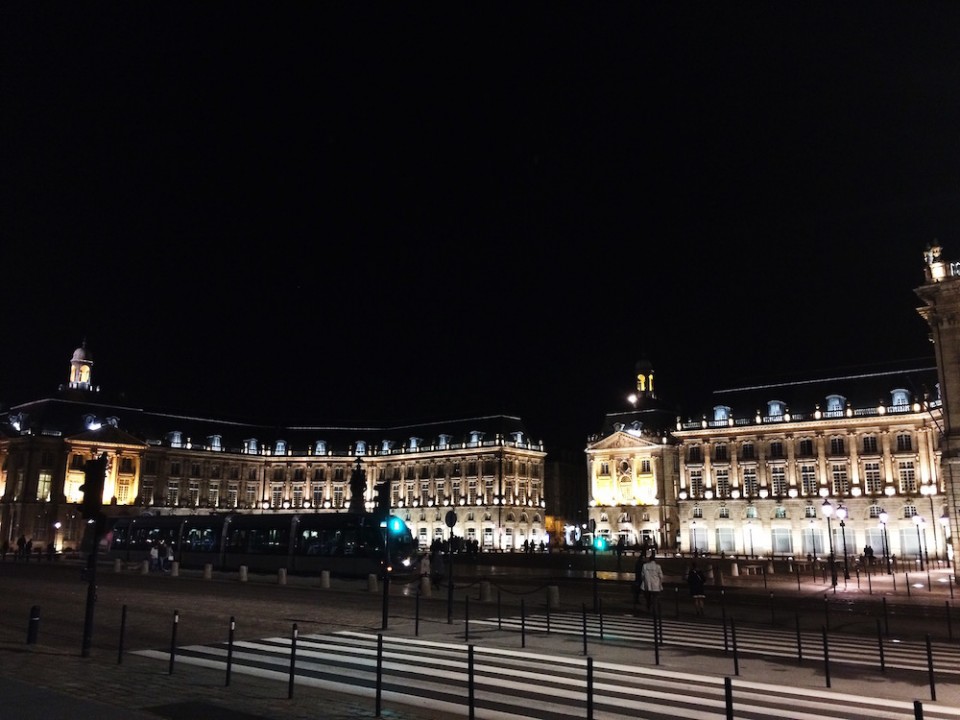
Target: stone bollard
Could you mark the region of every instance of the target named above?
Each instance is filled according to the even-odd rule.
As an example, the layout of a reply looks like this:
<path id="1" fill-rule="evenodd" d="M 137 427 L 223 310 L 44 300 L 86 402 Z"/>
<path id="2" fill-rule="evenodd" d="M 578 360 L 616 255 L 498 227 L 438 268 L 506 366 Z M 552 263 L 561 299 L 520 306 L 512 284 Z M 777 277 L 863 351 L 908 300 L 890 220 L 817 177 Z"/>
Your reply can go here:
<path id="1" fill-rule="evenodd" d="M 492 592 L 491 583 L 488 581 L 480 581 L 480 601 L 485 602 L 492 602 Z"/>
<path id="2" fill-rule="evenodd" d="M 426 598 L 432 598 L 432 585 L 431 578 L 426 575 L 422 575 L 420 581 L 420 591 L 421 597 Z"/>
<path id="3" fill-rule="evenodd" d="M 150 571 L 150 561 L 147 559 L 142 561 L 141 566 L 141 575 L 148 575 Z"/>
<path id="4" fill-rule="evenodd" d="M 326 589 L 330 588 L 330 570 L 323 570 L 321 573 L 321 588 Z"/>
<path id="5" fill-rule="evenodd" d="M 767 569 L 767 574 L 771 575 L 774 574 L 774 564 L 772 560 L 768 562 Z"/>
<path id="6" fill-rule="evenodd" d="M 368 591 L 374 593 L 378 592 L 378 579 L 376 574 L 372 573 L 368 575 Z"/>
<path id="7" fill-rule="evenodd" d="M 172 561 L 170 568 L 170 577 L 179 577 L 179 571 L 180 565 L 179 561 Z"/>
<path id="8" fill-rule="evenodd" d="M 733 562 L 732 564 L 731 562 L 731 576 L 734 577 L 738 577 L 739 575 L 739 571 L 738 564 L 737 562 Z"/>
<path id="9" fill-rule="evenodd" d="M 248 567 L 245 565 L 241 565 L 239 568 L 239 578 L 240 582 L 247 582 L 248 578 Z"/>
<path id="10" fill-rule="evenodd" d="M 278 584 L 283 585 L 287 585 L 287 568 L 278 568 Z"/>
<path id="11" fill-rule="evenodd" d="M 547 586 L 547 605 L 548 609 L 553 610 L 558 609 L 560 604 L 559 597 L 559 586 Z"/>
<path id="12" fill-rule="evenodd" d="M 204 565 L 203 578 L 208 580 L 212 579 L 212 575 L 213 567 L 211 563 L 207 563 Z"/>
<path id="13" fill-rule="evenodd" d="M 118 558 L 114 560 L 114 573 L 118 574 L 122 572 L 122 560 Z"/>

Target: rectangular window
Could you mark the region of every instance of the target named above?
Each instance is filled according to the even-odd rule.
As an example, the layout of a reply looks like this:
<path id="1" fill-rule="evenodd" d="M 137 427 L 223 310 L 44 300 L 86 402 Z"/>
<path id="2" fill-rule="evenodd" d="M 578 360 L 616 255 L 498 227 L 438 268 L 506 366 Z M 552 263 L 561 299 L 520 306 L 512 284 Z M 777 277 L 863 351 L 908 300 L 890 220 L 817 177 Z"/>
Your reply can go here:
<path id="1" fill-rule="evenodd" d="M 40 502 L 48 502 L 50 499 L 52 479 L 52 475 L 50 471 L 46 470 L 41 470 L 39 473 L 37 493 L 37 500 Z"/>
<path id="2" fill-rule="evenodd" d="M 210 507 L 218 508 L 220 501 L 220 486 L 219 482 L 210 482 L 208 489 L 208 503 Z"/>
<path id="3" fill-rule="evenodd" d="M 809 457 L 813 455 L 813 441 L 810 439 L 801 439 L 799 443 L 799 448 L 798 452 L 800 456 Z"/>
<path id="4" fill-rule="evenodd" d="M 191 477 L 201 477 L 201 467 L 199 463 L 191 463 Z"/>
<path id="5" fill-rule="evenodd" d="M 173 477 L 179 477 L 181 474 L 181 463 L 178 461 L 171 461 L 170 466 L 170 470 L 169 474 Z"/>
<path id="6" fill-rule="evenodd" d="M 707 538 L 707 528 L 703 527 L 692 527 L 690 530 L 690 544 L 694 552 L 707 552 L 710 550 Z"/>
<path id="7" fill-rule="evenodd" d="M 814 557 L 821 557 L 824 553 L 824 544 L 822 531 L 818 528 L 801 528 L 802 554 Z"/>
<path id="8" fill-rule="evenodd" d="M 832 466 L 833 490 L 834 495 L 844 496 L 849 494 L 849 482 L 847 472 L 847 468 L 845 463 L 834 463 Z"/>
<path id="9" fill-rule="evenodd" d="M 295 468 L 293 472 L 293 480 L 297 482 L 303 482 L 305 479 L 305 468 Z"/>
<path id="10" fill-rule="evenodd" d="M 333 490 L 333 508 L 342 508 L 344 505 L 344 485 L 339 483 L 334 485 Z"/>
<path id="11" fill-rule="evenodd" d="M 775 519 L 787 519 L 787 512 L 785 507 L 781 506 L 777 506 L 775 509 Z"/>
<path id="12" fill-rule="evenodd" d="M 757 519 L 758 515 L 757 507 L 751 504 L 746 507 L 746 518 L 751 519 Z"/>
<path id="13" fill-rule="evenodd" d="M 189 502 L 191 507 L 197 507 L 199 503 L 200 489 L 198 480 L 191 480 L 189 483 Z"/>
<path id="14" fill-rule="evenodd" d="M 771 472 L 771 487 L 773 495 L 779 497 L 785 496 L 787 493 L 787 484 L 785 471 L 785 467 L 782 465 L 778 465 L 770 468 Z"/>
<path id="15" fill-rule="evenodd" d="M 702 470 L 690 470 L 690 491 L 691 497 L 698 498 L 703 497 L 703 487 Z"/>
<path id="16" fill-rule="evenodd" d="M 790 528 L 773 528 L 771 532 L 772 552 L 777 555 L 785 555 L 792 554 L 793 550 L 792 543 L 792 534 Z"/>
<path id="17" fill-rule="evenodd" d="M 167 490 L 167 505 L 176 507 L 179 503 L 179 483 L 176 481 L 170 481 Z"/>
<path id="18" fill-rule="evenodd" d="M 694 518 L 698 518 L 698 519 L 703 517 L 703 512 L 701 507 L 697 506 L 695 506 L 692 514 Z"/>
<path id="19" fill-rule="evenodd" d="M 691 446 L 689 450 L 688 461 L 690 463 L 702 463 L 702 453 L 701 446 Z"/>
<path id="20" fill-rule="evenodd" d="M 609 464 L 608 462 L 601 462 L 600 465 L 599 475 L 606 476 L 610 475 Z"/>
<path id="21" fill-rule="evenodd" d="M 236 508 L 239 501 L 238 487 L 236 483 L 232 483 L 228 485 L 227 507 L 232 508 Z"/>
<path id="22" fill-rule="evenodd" d="M 85 460 L 84 456 L 75 454 L 71 456 L 71 469 L 79 470 L 83 470 L 85 466 Z M 154 462 L 154 472 L 155 470 L 155 460 Z"/>
<path id="23" fill-rule="evenodd" d="M 278 508 L 282 507 L 283 495 L 283 484 L 271 484 L 270 508 Z"/>
<path id="24" fill-rule="evenodd" d="M 897 448 L 897 452 L 908 452 L 912 451 L 912 437 L 908 434 L 903 433 L 898 435 L 897 434 L 896 442 Z"/>
<path id="25" fill-rule="evenodd" d="M 807 505 L 804 509 L 804 518 L 817 518 L 816 511 L 816 507 L 811 505 Z"/>
<path id="26" fill-rule="evenodd" d="M 780 441 L 772 441 L 770 444 L 770 457 L 775 458 L 783 458 L 784 456 L 783 443 Z"/>
<path id="27" fill-rule="evenodd" d="M 727 444 L 716 444 L 715 447 L 715 451 L 714 456 L 716 461 L 721 462 L 726 462 L 728 458 Z"/>
<path id="28" fill-rule="evenodd" d="M 812 464 L 805 464 L 800 466 L 801 488 L 803 495 L 808 496 L 816 496 L 818 492 L 817 478 L 816 473 L 816 466 Z"/>
<path id="29" fill-rule="evenodd" d="M 641 459 L 641 474 L 649 474 L 651 471 L 651 463 L 649 459 Z"/>
<path id="30" fill-rule="evenodd" d="M 128 504 L 130 493 L 130 484 L 127 478 L 118 480 L 116 488 L 116 495 L 118 504 Z"/>
<path id="31" fill-rule="evenodd" d="M 733 528 L 717 528 L 716 534 L 717 551 L 732 554 L 736 554 L 735 539 L 735 532 Z"/>
<path id="32" fill-rule="evenodd" d="M 864 470 L 865 487 L 867 494 L 878 494 L 882 492 L 883 486 L 879 462 L 865 462 L 863 466 Z"/>
<path id="33" fill-rule="evenodd" d="M 865 436 L 863 439 L 863 454 L 877 454 L 877 436 Z"/>
<path id="34" fill-rule="evenodd" d="M 719 519 L 729 519 L 730 515 L 729 507 L 724 506 L 719 509 Z"/>
<path id="35" fill-rule="evenodd" d="M 901 493 L 915 493 L 917 488 L 914 464 L 913 461 L 898 461 L 898 468 Z"/>
<path id="36" fill-rule="evenodd" d="M 129 457 L 122 457 L 120 464 L 120 473 L 131 474 L 134 472 L 134 468 L 133 459 Z"/>
<path id="37" fill-rule="evenodd" d="M 325 473 L 323 467 L 319 467 L 314 469 L 313 474 L 313 482 L 323 482 Z"/>
<path id="38" fill-rule="evenodd" d="M 260 499 L 258 496 L 258 488 L 255 484 L 247 483 L 245 487 L 244 497 L 244 501 L 248 508 L 258 507 Z"/>
<path id="39" fill-rule="evenodd" d="M 744 443 L 741 448 L 740 455 L 741 459 L 747 460 L 751 460 L 755 459 L 755 449 L 753 443 Z"/>
<path id="40" fill-rule="evenodd" d="M 754 496 L 758 494 L 758 490 L 757 473 L 756 468 L 751 467 L 743 469 L 743 482 L 744 494 L 749 497 Z"/>
<path id="41" fill-rule="evenodd" d="M 716 492 L 718 497 L 726 498 L 730 495 L 729 472 L 727 469 L 718 469 L 716 472 Z"/>
<path id="42" fill-rule="evenodd" d="M 312 504 L 314 508 L 321 508 L 323 505 L 323 486 L 315 483 L 312 487 Z"/>
<path id="43" fill-rule="evenodd" d="M 303 484 L 295 484 L 292 488 L 292 507 L 296 508 L 300 508 L 303 506 L 304 494 L 304 488 Z"/>
<path id="44" fill-rule="evenodd" d="M 830 439 L 830 454 L 836 456 L 845 454 L 845 445 L 844 438 L 840 437 L 834 437 Z"/>

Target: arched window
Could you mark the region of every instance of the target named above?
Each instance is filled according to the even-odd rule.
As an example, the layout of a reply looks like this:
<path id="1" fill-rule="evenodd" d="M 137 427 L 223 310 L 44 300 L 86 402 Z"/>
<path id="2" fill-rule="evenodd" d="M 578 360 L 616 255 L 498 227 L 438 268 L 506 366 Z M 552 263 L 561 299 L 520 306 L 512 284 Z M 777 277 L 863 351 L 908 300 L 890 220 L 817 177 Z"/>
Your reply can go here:
<path id="1" fill-rule="evenodd" d="M 846 402 L 846 398 L 840 395 L 833 394 L 826 397 L 826 411 L 830 413 L 838 412 L 836 413 L 843 412 Z"/>
<path id="2" fill-rule="evenodd" d="M 274 453 L 276 455 L 286 455 L 287 447 L 286 441 L 282 440 L 277 440 L 275 444 Z"/>
<path id="3" fill-rule="evenodd" d="M 767 402 L 768 411 L 767 413 L 770 418 L 779 418 L 783 416 L 784 412 L 784 405 L 783 401 L 775 400 Z"/>
<path id="4" fill-rule="evenodd" d="M 901 407 L 909 405 L 909 392 L 905 389 L 898 389 L 891 390 L 891 405 L 895 407 Z"/>
<path id="5" fill-rule="evenodd" d="M 326 455 L 327 452 L 326 447 L 326 442 L 322 440 L 316 440 L 314 447 L 314 455 Z"/>
<path id="6" fill-rule="evenodd" d="M 730 414 L 730 407 L 728 406 L 719 405 L 714 407 L 714 420 L 718 422 L 725 421 L 729 420 Z"/>

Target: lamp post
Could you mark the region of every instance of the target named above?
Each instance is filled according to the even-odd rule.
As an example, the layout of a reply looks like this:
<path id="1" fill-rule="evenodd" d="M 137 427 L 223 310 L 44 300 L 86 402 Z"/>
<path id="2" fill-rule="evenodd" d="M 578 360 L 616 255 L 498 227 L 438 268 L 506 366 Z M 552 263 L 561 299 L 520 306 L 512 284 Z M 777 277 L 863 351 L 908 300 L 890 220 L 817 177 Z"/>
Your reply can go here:
<path id="1" fill-rule="evenodd" d="M 924 518 L 919 515 L 913 515 L 913 521 L 917 527 L 918 549 L 917 554 L 920 565 L 920 572 L 924 571 L 924 561 L 922 549 L 921 532 L 921 528 L 924 523 Z"/>
<path id="2" fill-rule="evenodd" d="M 755 556 L 754 551 L 754 547 L 752 527 L 752 520 L 748 520 L 748 528 L 750 544 L 750 557 L 752 558 Z"/>
<path id="3" fill-rule="evenodd" d="M 691 529 L 693 549 L 693 556 L 697 558 L 698 552 L 697 542 L 696 527 L 696 522 L 694 519 L 691 523 Z"/>
<path id="4" fill-rule="evenodd" d="M 828 537 L 830 553 L 829 554 L 829 562 L 831 574 L 831 584 L 835 589 L 837 585 L 837 573 L 835 563 L 834 546 L 832 534 L 832 530 L 830 521 L 833 510 L 833 505 L 825 498 L 822 507 L 822 511 L 827 520 L 828 530 Z"/>
<path id="5" fill-rule="evenodd" d="M 885 562 L 888 575 L 892 575 L 887 532 L 887 524 L 889 517 L 888 512 L 881 510 L 878 517 L 882 527 L 882 534 Z"/>
<path id="6" fill-rule="evenodd" d="M 943 528 L 944 548 L 945 560 L 949 569 L 951 565 L 950 554 L 948 541 L 949 535 L 949 528 L 950 518 L 945 507 L 942 514 L 939 518 L 939 521 Z"/>
<path id="7" fill-rule="evenodd" d="M 840 521 L 840 525 L 842 534 L 842 538 L 844 559 L 844 579 L 849 581 L 850 577 L 848 562 L 848 558 L 847 547 L 845 537 L 845 520 L 847 516 L 847 509 L 842 504 L 837 507 L 836 514 Z"/>

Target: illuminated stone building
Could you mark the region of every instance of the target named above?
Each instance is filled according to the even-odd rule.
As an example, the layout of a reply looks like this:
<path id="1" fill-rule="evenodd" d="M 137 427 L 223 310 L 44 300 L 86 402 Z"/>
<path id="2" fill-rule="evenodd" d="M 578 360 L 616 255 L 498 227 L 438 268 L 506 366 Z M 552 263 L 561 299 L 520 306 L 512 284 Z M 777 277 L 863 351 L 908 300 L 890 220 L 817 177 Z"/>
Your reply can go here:
<path id="1" fill-rule="evenodd" d="M 519 418 L 500 415 L 391 427 L 274 426 L 252 424 L 151 411 L 106 401 L 92 381 L 93 360 L 85 346 L 77 349 L 71 358 L 68 382 L 52 397 L 18 405 L 0 414 L 0 536 L 11 541 L 23 534 L 39 548 L 52 541 L 57 549 L 78 547 L 84 526 L 78 510 L 86 461 L 106 453 L 108 461 L 103 501 L 107 515 L 208 513 L 344 512 L 350 504 L 350 475 L 358 460 L 366 473 L 365 505 L 372 509 L 376 483 L 389 482 L 392 511 L 404 518 L 422 545 L 451 534 L 444 517 L 451 509 L 456 513 L 455 536 L 475 541 L 485 550 L 518 548 L 525 541 L 547 541 L 544 490 L 544 448 L 531 440 Z"/>

